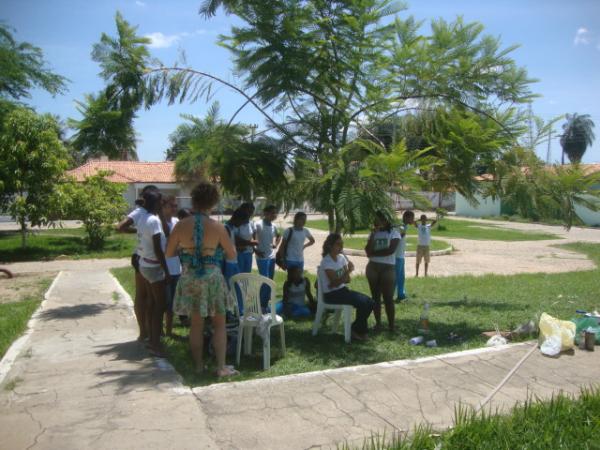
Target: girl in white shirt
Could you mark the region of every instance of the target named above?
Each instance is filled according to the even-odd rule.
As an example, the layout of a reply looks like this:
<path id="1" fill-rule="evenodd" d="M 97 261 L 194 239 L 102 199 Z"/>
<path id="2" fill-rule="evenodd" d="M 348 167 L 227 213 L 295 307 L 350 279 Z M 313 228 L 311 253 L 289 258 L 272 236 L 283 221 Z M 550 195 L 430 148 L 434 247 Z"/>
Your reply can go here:
<path id="1" fill-rule="evenodd" d="M 354 265 L 342 254 L 343 246 L 343 241 L 341 235 L 337 233 L 332 233 L 326 239 L 323 245 L 323 258 L 321 262 L 318 275 L 320 279 L 320 284 L 323 291 L 323 298 L 326 303 L 340 305 L 338 304 L 350 305 L 356 307 L 356 318 L 352 325 L 352 338 L 359 340 L 365 340 L 367 337 L 367 322 L 374 305 L 372 300 L 367 296 L 359 292 L 350 290 L 346 285 L 350 282 L 350 274 L 354 269 Z"/>
<path id="2" fill-rule="evenodd" d="M 396 281 L 396 269 L 395 252 L 401 237 L 397 230 L 393 229 L 389 220 L 382 211 L 377 211 L 375 215 L 374 230 L 369 236 L 365 251 L 369 259 L 366 269 L 366 274 L 374 303 L 374 314 L 376 322 L 375 331 L 381 331 L 381 297 L 383 297 L 389 330 L 394 331 L 395 308 L 393 298 Z"/>

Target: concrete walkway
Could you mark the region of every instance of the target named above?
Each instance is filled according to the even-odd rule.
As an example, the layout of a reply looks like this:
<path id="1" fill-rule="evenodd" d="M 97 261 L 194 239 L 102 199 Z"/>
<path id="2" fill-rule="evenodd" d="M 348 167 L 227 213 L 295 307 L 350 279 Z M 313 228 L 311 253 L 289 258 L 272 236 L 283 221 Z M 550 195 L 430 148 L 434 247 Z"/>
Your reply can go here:
<path id="1" fill-rule="evenodd" d="M 33 331 L 18 350 L 12 367 L 0 367 L 0 376 L 8 369 L 0 388 L 0 425 L 1 447 L 9 449 L 156 448 L 199 449 L 290 449 L 331 448 L 346 440 L 357 445 L 372 432 L 408 431 L 417 423 L 430 422 L 436 429 L 451 426 L 454 408 L 460 402 L 475 406 L 492 390 L 531 347 L 531 343 L 492 349 L 485 349 L 410 361 L 403 361 L 189 389 L 182 386 L 178 375 L 162 360 L 151 359 L 136 341 L 136 324 L 131 312 L 129 300 L 106 270 L 84 269 L 60 273 L 42 307 L 33 320 Z M 536 351 L 493 399 L 491 406 L 504 408 L 533 394 L 545 398 L 559 391 L 576 393 L 580 387 L 599 382 L 600 352 L 576 351 L 555 359 L 545 358 Z"/>

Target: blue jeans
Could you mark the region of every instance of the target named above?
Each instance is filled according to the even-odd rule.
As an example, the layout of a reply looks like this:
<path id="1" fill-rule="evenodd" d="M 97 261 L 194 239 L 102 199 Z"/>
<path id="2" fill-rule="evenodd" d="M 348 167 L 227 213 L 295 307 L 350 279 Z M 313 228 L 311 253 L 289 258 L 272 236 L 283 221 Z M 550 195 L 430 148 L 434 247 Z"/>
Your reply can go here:
<path id="1" fill-rule="evenodd" d="M 366 333 L 368 329 L 367 320 L 373 309 L 374 303 L 372 299 L 365 295 L 356 291 L 352 291 L 346 287 L 343 287 L 324 294 L 324 299 L 325 303 L 339 305 L 350 305 L 356 307 L 356 318 L 352 325 L 352 330 L 360 334 Z"/>
<path id="2" fill-rule="evenodd" d="M 298 261 L 286 260 L 286 265 L 288 270 L 293 267 L 299 267 L 302 273 L 304 270 L 304 261 Z"/>
<path id="3" fill-rule="evenodd" d="M 275 258 L 268 258 L 264 259 L 256 257 L 258 258 L 256 260 L 259 274 L 268 278 L 272 279 L 274 278 L 275 262 Z M 269 286 L 263 285 L 260 292 L 261 305 L 263 309 L 269 306 L 269 301 L 271 293 L 271 290 Z"/>
<path id="4" fill-rule="evenodd" d="M 239 252 L 238 255 L 238 263 L 239 273 L 250 273 L 252 270 L 252 252 Z"/>
<path id="5" fill-rule="evenodd" d="M 290 304 L 286 306 L 283 302 L 279 302 L 276 306 L 276 313 L 280 315 L 289 314 L 293 318 L 302 318 L 311 316 L 311 311 L 306 305 Z"/>
<path id="6" fill-rule="evenodd" d="M 396 275 L 397 295 L 399 299 L 406 299 L 405 284 L 405 258 L 396 258 Z"/>

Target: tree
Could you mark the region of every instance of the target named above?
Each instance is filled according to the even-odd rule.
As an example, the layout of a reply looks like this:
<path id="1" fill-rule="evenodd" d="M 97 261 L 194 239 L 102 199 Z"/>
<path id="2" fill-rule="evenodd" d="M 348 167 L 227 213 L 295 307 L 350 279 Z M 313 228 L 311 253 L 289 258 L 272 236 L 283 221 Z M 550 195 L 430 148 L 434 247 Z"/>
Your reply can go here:
<path id="1" fill-rule="evenodd" d="M 219 117 L 218 103 L 214 103 L 204 119 L 184 116 L 193 123 L 178 126 L 178 136 L 187 138 L 177 141 L 181 148 L 176 160 L 176 174 L 183 182 L 193 182 L 200 178 L 206 178 L 219 183 L 226 192 L 249 200 L 253 195 L 264 195 L 274 200 L 274 191 L 288 183 L 285 177 L 286 157 L 279 147 L 279 143 L 268 137 L 263 137 L 253 140 L 251 127 L 239 124 L 227 125 Z"/>
<path id="2" fill-rule="evenodd" d="M 0 23 L 0 99 L 16 101 L 30 97 L 29 91 L 34 87 L 39 87 L 54 95 L 64 92 L 67 78 L 54 73 L 46 66 L 41 49 L 27 42 L 16 42 L 9 29 L 4 25 Z"/>
<path id="3" fill-rule="evenodd" d="M 150 39 L 136 35 L 137 27 L 131 26 L 118 11 L 115 18 L 117 34 L 114 38 L 103 33 L 99 42 L 93 46 L 92 59 L 100 64 L 102 70 L 100 74 L 107 84 L 105 89 L 97 95 L 87 95 L 84 102 L 78 103 L 78 110 L 83 117 L 81 120 L 71 120 L 69 125 L 76 130 L 73 139 L 73 146 L 88 157 L 102 153 L 112 159 L 137 159 L 135 136 L 133 125 L 137 110 L 142 106 L 145 92 L 143 78 L 150 63 L 150 55 L 146 45 L 150 43 Z"/>
<path id="4" fill-rule="evenodd" d="M 87 178 L 82 183 L 71 179 L 62 182 L 56 194 L 63 197 L 62 202 L 65 206 L 64 213 L 70 217 L 76 218 L 82 221 L 87 235 L 87 246 L 93 250 L 99 250 L 103 248 L 107 237 L 111 234 L 114 224 L 122 217 L 126 210 L 127 204 L 123 196 L 127 186 L 122 183 L 114 183 L 105 179 L 111 172 L 101 171 L 94 175 Z"/>
<path id="5" fill-rule="evenodd" d="M 594 124 L 589 115 L 586 114 L 582 115 L 575 113 L 566 115 L 566 121 L 563 125 L 563 134 L 559 140 L 563 150 L 561 163 L 564 164 L 564 154 L 566 154 L 572 163 L 579 163 L 581 160 L 588 146 L 592 145 L 595 138 L 593 130 Z"/>
<path id="6" fill-rule="evenodd" d="M 51 115 L 38 115 L 27 108 L 17 107 L 5 117 L 0 136 L 0 206 L 7 207 L 12 217 L 20 224 L 22 236 L 22 247 L 26 245 L 27 220 L 34 226 L 51 223 L 54 213 L 49 208 L 49 199 L 57 182 L 67 167 L 68 161 L 68 154 L 58 137 L 59 125 Z"/>

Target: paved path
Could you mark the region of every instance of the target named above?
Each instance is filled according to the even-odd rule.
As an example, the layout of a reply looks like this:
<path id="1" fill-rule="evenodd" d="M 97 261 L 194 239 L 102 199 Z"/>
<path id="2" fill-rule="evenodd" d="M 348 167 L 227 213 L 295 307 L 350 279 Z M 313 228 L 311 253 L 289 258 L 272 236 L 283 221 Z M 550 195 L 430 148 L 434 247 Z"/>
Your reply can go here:
<path id="1" fill-rule="evenodd" d="M 118 300 L 113 300 L 114 292 L 120 292 L 119 286 L 105 269 L 61 272 L 41 310 L 35 316 L 31 335 L 22 347 L 0 386 L 0 447 L 10 449 L 112 449 L 116 448 L 287 449 L 330 448 L 345 440 L 358 444 L 373 431 L 410 430 L 414 424 L 426 421 L 438 428 L 450 426 L 454 409 L 458 402 L 475 405 L 482 400 L 529 349 L 529 343 L 498 349 L 473 351 L 413 361 L 402 361 L 244 382 L 215 385 L 191 390 L 181 386 L 178 375 L 163 361 L 151 359 L 135 340 L 136 328 L 129 301 L 122 292 Z M 493 400 L 492 407 L 505 407 L 532 394 L 546 398 L 559 390 L 576 393 L 579 387 L 598 382 L 599 352 L 576 352 L 554 359 L 542 357 L 537 350 Z"/>

